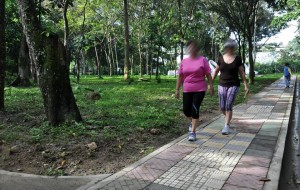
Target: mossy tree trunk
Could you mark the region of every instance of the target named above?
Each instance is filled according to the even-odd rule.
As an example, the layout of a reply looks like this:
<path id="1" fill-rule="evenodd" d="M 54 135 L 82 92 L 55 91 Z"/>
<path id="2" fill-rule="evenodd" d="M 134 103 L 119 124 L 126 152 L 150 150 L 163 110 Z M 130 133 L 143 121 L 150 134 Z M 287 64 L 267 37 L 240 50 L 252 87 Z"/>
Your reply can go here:
<path id="1" fill-rule="evenodd" d="M 124 0 L 124 23 L 125 45 L 125 49 L 124 47 L 125 55 L 124 73 L 124 80 L 128 80 L 130 78 L 129 74 L 130 66 L 130 62 L 129 47 L 130 49 L 129 42 L 129 26 L 128 21 L 129 23 L 128 8 L 128 1 L 126 0 Z"/>
<path id="2" fill-rule="evenodd" d="M 72 120 L 81 121 L 82 119 L 73 94 L 69 77 L 69 70 L 66 58 L 66 50 L 63 44 L 59 40 L 57 35 L 44 36 L 41 24 L 38 19 L 38 16 L 34 2 L 30 0 L 17 0 L 20 13 L 21 22 L 23 27 L 23 31 L 25 35 L 33 63 L 35 67 L 39 85 L 43 97 L 46 116 L 50 124 L 57 125 L 63 122 Z"/>
<path id="3" fill-rule="evenodd" d="M 5 79 L 5 67 L 6 54 L 5 31 L 5 0 L 0 0 L 0 110 L 3 110 L 4 108 L 4 97 Z"/>
<path id="4" fill-rule="evenodd" d="M 30 86 L 30 79 L 29 81 L 30 75 L 30 62 L 28 46 L 27 44 L 25 35 L 23 35 L 20 45 L 18 60 L 18 76 L 15 81 L 10 84 L 10 86 L 15 86 L 13 87 L 20 86 L 26 87 Z"/>

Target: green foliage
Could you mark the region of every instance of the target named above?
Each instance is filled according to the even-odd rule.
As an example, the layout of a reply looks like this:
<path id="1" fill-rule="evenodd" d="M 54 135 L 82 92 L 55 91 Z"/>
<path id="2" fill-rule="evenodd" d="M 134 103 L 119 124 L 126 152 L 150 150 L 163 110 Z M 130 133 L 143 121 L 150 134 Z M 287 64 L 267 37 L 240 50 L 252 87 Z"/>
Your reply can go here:
<path id="1" fill-rule="evenodd" d="M 282 3 L 278 6 L 275 7 L 282 13 L 274 19 L 272 23 L 273 26 L 275 26 L 280 29 L 285 28 L 288 26 L 288 22 L 294 20 L 298 20 L 300 16 L 300 2 L 297 0 L 287 0 L 284 2 L 280 2 Z"/>
<path id="2" fill-rule="evenodd" d="M 41 126 L 35 127 L 30 129 L 29 134 L 31 138 L 31 142 L 35 143 L 49 141 L 51 142 L 51 139 L 56 140 L 64 141 L 71 138 L 82 137 L 86 136 L 87 137 L 95 137 L 95 133 L 92 129 L 91 131 L 87 129 L 85 125 L 82 123 L 78 123 L 74 122 L 70 123 L 66 123 L 62 125 L 54 127 L 45 122 Z"/>
<path id="3" fill-rule="evenodd" d="M 8 142 L 13 142 L 17 140 L 32 143 L 51 143 L 59 142 L 66 143 L 72 140 L 83 140 L 96 141 L 102 139 L 108 141 L 113 141 L 117 139 L 125 139 L 135 134 L 139 133 L 138 129 L 143 128 L 145 133 L 154 128 L 160 129 L 163 133 L 182 134 L 185 130 L 176 126 L 182 123 L 184 117 L 181 111 L 182 107 L 182 102 L 174 98 L 176 79 L 162 76 L 159 85 L 154 79 L 149 82 L 135 81 L 130 85 L 120 77 L 105 77 L 101 80 L 96 77 L 87 77 L 82 79 L 80 86 L 82 90 L 75 90 L 76 99 L 85 121 L 84 123 L 69 122 L 56 127 L 48 125 L 44 120 L 43 108 L 41 99 L 38 88 L 11 88 L 11 92 L 6 91 L 8 113 L 21 113 L 15 120 L 20 121 L 20 125 L 9 125 L 3 120 L 0 124 L 0 138 Z M 268 75 L 257 78 L 257 84 L 249 86 L 252 94 L 256 93 L 268 84 L 280 77 L 282 74 L 276 75 Z M 211 97 L 207 95 L 201 107 L 201 113 L 209 113 L 213 110 L 218 110 L 218 105 L 217 96 Z M 91 101 L 86 99 L 86 89 L 101 90 L 102 99 L 96 101 Z M 242 86 L 236 102 L 236 104 L 244 102 L 244 95 Z M 217 80 L 214 85 L 217 90 Z M 77 85 L 73 85 L 74 90 Z"/>

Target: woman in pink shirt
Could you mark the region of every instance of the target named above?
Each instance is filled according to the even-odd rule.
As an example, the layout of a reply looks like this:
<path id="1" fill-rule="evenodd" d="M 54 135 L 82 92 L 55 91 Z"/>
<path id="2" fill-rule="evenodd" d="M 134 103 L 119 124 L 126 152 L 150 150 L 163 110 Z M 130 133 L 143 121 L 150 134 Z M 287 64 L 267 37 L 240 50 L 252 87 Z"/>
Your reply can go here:
<path id="1" fill-rule="evenodd" d="M 206 77 L 209 83 L 210 88 L 210 95 L 213 96 L 214 92 L 213 84 L 211 74 L 211 70 L 209 66 L 208 60 L 204 57 L 199 55 L 200 48 L 199 44 L 196 40 L 192 40 L 187 43 L 187 45 L 190 56 L 182 60 L 178 73 L 179 75 L 176 87 L 176 98 L 179 98 L 180 90 L 181 85 L 183 84 L 183 111 L 186 117 L 187 117 L 191 120 L 190 131 L 188 139 L 190 141 L 196 141 L 196 129 L 198 125 L 199 119 L 199 112 L 200 106 L 204 98 L 205 94 L 207 90 L 207 84 L 205 78 Z"/>

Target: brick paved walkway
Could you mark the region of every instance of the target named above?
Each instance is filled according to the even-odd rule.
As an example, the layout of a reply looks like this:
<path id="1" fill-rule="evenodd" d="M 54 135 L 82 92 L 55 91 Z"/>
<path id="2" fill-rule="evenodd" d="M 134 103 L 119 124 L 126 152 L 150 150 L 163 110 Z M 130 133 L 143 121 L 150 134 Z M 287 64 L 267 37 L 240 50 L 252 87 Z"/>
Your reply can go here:
<path id="1" fill-rule="evenodd" d="M 279 80 L 259 93 L 251 97 L 247 103 L 236 106 L 234 110 L 234 118 L 232 123 L 233 131 L 230 135 L 224 136 L 219 134 L 224 124 L 224 117 L 220 116 L 215 119 L 198 130 L 197 135 L 198 141 L 190 143 L 185 136 L 180 138 L 158 150 L 129 167 L 102 181 L 95 183 L 89 190 L 99 189 L 104 190 L 134 190 L 139 189 L 154 190 L 158 190 L 162 189 L 167 190 L 185 189 L 192 190 L 214 190 L 221 189 L 230 190 L 263 189 L 266 183 L 278 183 L 279 171 L 274 175 L 274 168 L 269 168 L 279 162 L 273 160 L 278 153 L 278 146 L 280 143 L 284 145 L 288 120 L 291 107 L 293 91 L 292 89 L 284 89 L 284 80 Z M 276 141 L 279 136 L 283 136 L 283 142 Z M 271 182 L 265 182 L 263 181 L 270 177 Z"/>

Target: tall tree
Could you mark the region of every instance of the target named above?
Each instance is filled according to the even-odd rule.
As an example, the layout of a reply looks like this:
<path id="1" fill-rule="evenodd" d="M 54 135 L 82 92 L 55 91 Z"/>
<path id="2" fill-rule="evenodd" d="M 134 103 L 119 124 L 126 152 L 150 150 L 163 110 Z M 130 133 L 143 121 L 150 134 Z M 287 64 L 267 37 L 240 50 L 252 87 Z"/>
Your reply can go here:
<path id="1" fill-rule="evenodd" d="M 225 18 L 228 25 L 231 29 L 236 29 L 242 32 L 244 37 L 247 41 L 248 47 L 248 55 L 250 71 L 249 76 L 251 85 L 253 84 L 255 75 L 254 70 L 254 58 L 253 54 L 254 48 L 253 40 L 255 33 L 255 27 L 256 21 L 257 11 L 259 7 L 259 0 L 221 0 L 219 1 L 212 1 L 208 2 L 209 7 L 210 5 L 210 10 L 215 12 L 224 18 Z"/>
<path id="2" fill-rule="evenodd" d="M 30 0 L 17 0 L 22 25 L 24 34 L 25 35 L 31 56 L 32 61 L 35 67 L 39 85 L 43 97 L 46 116 L 50 124 L 57 125 L 63 122 L 72 120 L 81 121 L 82 119 L 73 94 L 69 77 L 69 66 L 66 61 L 66 50 L 63 44 L 59 39 L 57 35 L 50 33 L 46 36 L 39 19 L 35 2 Z"/>
<path id="3" fill-rule="evenodd" d="M 129 72 L 130 62 L 129 47 L 130 49 L 129 40 L 129 26 L 128 19 L 129 21 L 128 10 L 128 1 L 126 0 L 124 0 L 124 27 L 125 33 L 124 31 L 125 37 L 125 49 L 124 47 L 125 55 L 124 72 L 124 80 L 128 80 L 129 78 Z"/>
<path id="4" fill-rule="evenodd" d="M 3 110 L 4 108 L 4 97 L 5 79 L 5 74 L 6 56 L 6 52 L 5 27 L 5 0 L 0 0 L 0 110 Z"/>

